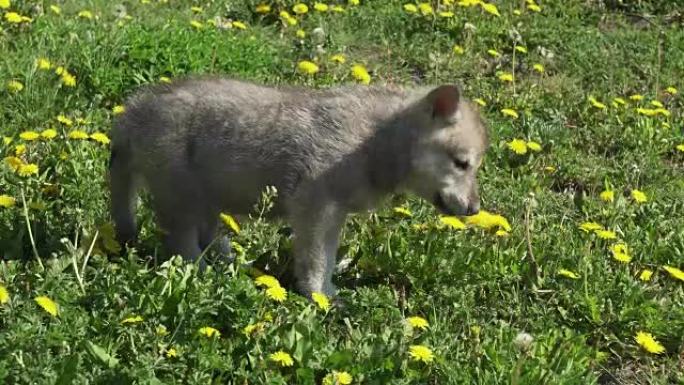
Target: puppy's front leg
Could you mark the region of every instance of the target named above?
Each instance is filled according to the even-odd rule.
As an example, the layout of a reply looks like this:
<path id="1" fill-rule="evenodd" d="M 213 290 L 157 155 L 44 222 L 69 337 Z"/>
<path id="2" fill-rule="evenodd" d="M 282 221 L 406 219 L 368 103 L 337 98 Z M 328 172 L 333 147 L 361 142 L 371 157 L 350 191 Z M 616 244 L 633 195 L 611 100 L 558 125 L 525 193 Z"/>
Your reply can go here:
<path id="1" fill-rule="evenodd" d="M 321 292 L 329 296 L 333 296 L 336 290 L 332 282 L 332 277 L 335 265 L 340 233 L 346 216 L 335 204 L 330 204 L 320 208 L 309 207 L 299 211 L 295 217 L 290 219 L 294 232 L 294 272 L 298 290 L 306 296 L 310 296 L 312 292 Z"/>

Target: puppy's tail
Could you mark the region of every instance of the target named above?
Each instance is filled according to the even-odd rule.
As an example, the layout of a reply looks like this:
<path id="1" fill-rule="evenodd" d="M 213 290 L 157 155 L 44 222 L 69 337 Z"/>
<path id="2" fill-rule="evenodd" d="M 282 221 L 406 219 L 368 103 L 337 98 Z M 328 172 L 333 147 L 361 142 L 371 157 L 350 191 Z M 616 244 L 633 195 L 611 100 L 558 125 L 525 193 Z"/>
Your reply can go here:
<path id="1" fill-rule="evenodd" d="M 126 243 L 134 242 L 137 236 L 137 231 L 135 219 L 135 213 L 137 197 L 137 179 L 132 166 L 131 151 L 128 136 L 121 121 L 118 121 L 114 128 L 110 159 L 109 162 L 109 184 L 111 196 L 111 210 L 116 232 L 117 240 L 123 247 Z"/>

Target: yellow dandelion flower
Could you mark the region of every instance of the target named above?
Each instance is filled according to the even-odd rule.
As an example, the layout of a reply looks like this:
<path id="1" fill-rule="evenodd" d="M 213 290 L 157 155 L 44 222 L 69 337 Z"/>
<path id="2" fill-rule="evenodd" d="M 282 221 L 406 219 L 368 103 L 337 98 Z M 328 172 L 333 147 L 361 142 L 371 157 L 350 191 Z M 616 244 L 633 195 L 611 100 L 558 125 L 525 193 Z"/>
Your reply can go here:
<path id="1" fill-rule="evenodd" d="M 600 238 L 605 240 L 609 240 L 616 239 L 617 237 L 616 233 L 610 230 L 606 230 L 600 229 L 602 230 L 595 230 L 595 234 Z"/>
<path id="2" fill-rule="evenodd" d="M 261 275 L 255 279 L 255 285 L 258 286 L 263 286 L 267 288 L 277 287 L 281 287 L 281 286 L 278 280 L 274 277 L 270 275 L 264 274 L 262 275 Z"/>
<path id="3" fill-rule="evenodd" d="M 16 24 L 20 23 L 24 20 L 23 19 L 21 15 L 15 12 L 6 12 L 4 15 L 5 19 L 10 23 L 14 23 Z"/>
<path id="4" fill-rule="evenodd" d="M 176 349 L 172 347 L 165 352 L 165 356 L 168 358 L 176 358 L 178 355 L 178 353 Z"/>
<path id="5" fill-rule="evenodd" d="M 38 174 L 39 170 L 39 166 L 33 163 L 27 163 L 29 164 L 24 164 L 20 165 L 18 170 L 16 171 L 19 175 L 24 177 L 33 175 Z"/>
<path id="6" fill-rule="evenodd" d="M 336 54 L 332 56 L 331 56 L 330 60 L 337 63 L 344 64 L 346 61 L 346 57 L 342 54 Z"/>
<path id="7" fill-rule="evenodd" d="M 11 4 L 10 0 L 0 0 L 0 9 L 6 9 L 10 7 L 11 5 Z"/>
<path id="8" fill-rule="evenodd" d="M 198 6 L 192 6 L 191 9 L 191 11 L 195 13 L 199 13 L 203 12 L 203 11 L 202 7 Z"/>
<path id="9" fill-rule="evenodd" d="M 650 281 L 653 273 L 654 272 L 648 269 L 645 269 L 640 273 L 639 278 L 640 280 L 646 282 Z"/>
<path id="10" fill-rule="evenodd" d="M 202 22 L 195 20 L 191 20 L 190 23 L 190 25 L 194 28 L 199 30 L 200 29 L 204 28 L 204 26 Z"/>
<path id="11" fill-rule="evenodd" d="M 540 73 L 544 73 L 545 71 L 544 65 L 537 63 L 533 65 L 533 69 L 537 72 Z"/>
<path id="12" fill-rule="evenodd" d="M 539 13 L 540 11 L 541 13 L 541 7 L 536 4 L 532 3 L 527 5 L 527 9 L 531 10 L 531 11 Z"/>
<path id="13" fill-rule="evenodd" d="M 504 82 L 512 82 L 514 81 L 514 77 L 512 73 L 502 72 L 498 75 L 499 80 L 503 81 Z"/>
<path id="14" fill-rule="evenodd" d="M 499 52 L 493 49 L 490 49 L 486 51 L 490 56 L 495 57 L 499 57 L 502 55 Z"/>
<path id="15" fill-rule="evenodd" d="M 3 144 L 6 146 L 12 143 L 13 139 L 12 137 L 4 136 L 3 137 Z"/>
<path id="16" fill-rule="evenodd" d="M 665 91 L 670 94 L 673 95 L 677 94 L 678 92 L 677 88 L 674 87 L 674 86 L 670 86 L 666 88 Z"/>
<path id="17" fill-rule="evenodd" d="M 34 131 L 25 131 L 21 133 L 20 132 L 19 137 L 23 140 L 28 141 L 32 141 L 38 139 L 40 136 L 40 134 Z"/>
<path id="18" fill-rule="evenodd" d="M 323 379 L 322 385 L 347 385 L 352 383 L 353 377 L 347 372 L 342 372 L 334 371 L 326 375 Z"/>
<path id="19" fill-rule="evenodd" d="M 78 17 L 88 19 L 92 19 L 93 17 L 93 13 L 88 10 L 83 10 L 78 13 Z"/>
<path id="20" fill-rule="evenodd" d="M 495 214 L 490 213 L 484 210 L 480 210 L 477 214 L 470 216 L 466 217 L 466 223 L 469 225 L 473 225 L 485 229 L 494 229 L 492 228 L 502 229 L 506 231 L 511 231 L 511 226 L 507 219 L 501 215 Z"/>
<path id="21" fill-rule="evenodd" d="M 657 115 L 658 113 L 656 109 L 641 108 L 637 108 L 636 111 L 638 114 L 647 116 L 651 117 Z"/>
<path id="22" fill-rule="evenodd" d="M 434 357 L 433 353 L 429 347 L 422 345 L 411 345 L 409 348 L 409 354 L 411 358 L 415 361 L 421 361 L 425 363 L 433 362 Z"/>
<path id="23" fill-rule="evenodd" d="M 523 53 L 527 53 L 528 51 L 526 47 L 522 46 L 516 46 L 515 49 L 518 52 Z"/>
<path id="24" fill-rule="evenodd" d="M 663 269 L 667 271 L 670 275 L 672 277 L 679 280 L 684 281 L 684 271 L 681 270 L 677 268 L 670 266 L 664 266 Z"/>
<path id="25" fill-rule="evenodd" d="M 234 233 L 239 234 L 240 232 L 240 228 L 236 220 L 230 215 L 221 212 L 220 217 L 221 221 L 223 222 L 225 226 L 231 229 Z"/>
<path id="26" fill-rule="evenodd" d="M 614 97 L 613 100 L 614 104 L 621 105 L 626 105 L 626 102 L 623 98 L 619 97 Z"/>
<path id="27" fill-rule="evenodd" d="M 412 4 L 404 4 L 403 7 L 404 10 L 409 13 L 416 13 L 418 12 L 418 8 L 416 5 Z"/>
<path id="28" fill-rule="evenodd" d="M 684 143 L 677 145 L 676 148 L 678 151 L 683 152 L 684 152 Z"/>
<path id="29" fill-rule="evenodd" d="M 122 105 L 115 105 L 112 110 L 113 115 L 119 115 L 124 113 L 125 111 L 125 107 Z"/>
<path id="30" fill-rule="evenodd" d="M 523 155 L 527 153 L 527 145 L 525 141 L 521 139 L 514 139 L 511 141 L 506 143 L 507 146 L 510 150 L 519 155 Z"/>
<path id="31" fill-rule="evenodd" d="M 650 100 L 650 104 L 658 108 L 663 108 L 664 106 L 661 102 L 656 100 L 652 100 L 651 102 Z"/>
<path id="32" fill-rule="evenodd" d="M 73 121 L 65 116 L 60 114 L 60 115 L 57 116 L 57 121 L 67 126 L 71 126 L 73 125 Z"/>
<path id="33" fill-rule="evenodd" d="M 0 285 L 0 304 L 4 304 L 10 301 L 10 297 L 9 293 L 6 287 L 2 285 Z"/>
<path id="34" fill-rule="evenodd" d="M 10 156 L 4 158 L 5 163 L 15 172 L 17 172 L 22 165 L 24 164 L 22 160 L 14 156 Z"/>
<path id="35" fill-rule="evenodd" d="M 51 5 L 50 8 L 50 10 L 54 13 L 58 15 L 61 14 L 61 8 L 59 6 L 55 5 Z"/>
<path id="36" fill-rule="evenodd" d="M 440 223 L 450 228 L 455 230 L 459 230 L 466 229 L 466 226 L 461 220 L 454 216 L 440 216 L 439 219 Z"/>
<path id="37" fill-rule="evenodd" d="M 171 83 L 171 79 L 170 78 L 165 76 L 161 76 L 159 79 L 160 82 L 165 83 Z"/>
<path id="38" fill-rule="evenodd" d="M 57 317 L 59 313 L 59 309 L 57 303 L 52 300 L 46 296 L 39 296 L 34 298 L 34 300 L 41 308 L 54 317 Z"/>
<path id="39" fill-rule="evenodd" d="M 201 327 L 198 331 L 199 334 L 208 337 L 220 337 L 221 335 L 220 331 L 212 327 L 208 326 L 203 326 L 205 327 Z"/>
<path id="40" fill-rule="evenodd" d="M 609 202 L 613 202 L 614 200 L 614 191 L 612 190 L 603 190 L 599 195 L 599 196 L 602 201 Z"/>
<path id="41" fill-rule="evenodd" d="M 79 130 L 73 130 L 69 132 L 68 137 L 69 139 L 80 140 L 84 140 L 89 138 L 88 134 L 86 132 Z"/>
<path id="42" fill-rule="evenodd" d="M 247 25 L 244 23 L 240 21 L 234 21 L 232 24 L 234 28 L 242 30 L 246 30 L 247 29 Z"/>
<path id="43" fill-rule="evenodd" d="M 486 12 L 496 16 L 501 16 L 497 8 L 494 4 L 481 2 L 480 4 L 483 10 L 487 11 Z"/>
<path id="44" fill-rule="evenodd" d="M 286 300 L 287 298 L 287 291 L 283 288 L 279 286 L 275 287 L 276 286 L 272 287 L 269 287 L 266 291 L 266 296 L 273 300 L 277 302 L 282 302 Z"/>
<path id="45" fill-rule="evenodd" d="M 265 326 L 265 322 L 258 322 L 254 324 L 249 324 L 243 328 L 242 333 L 246 336 L 248 337 L 253 334 L 259 332 L 263 330 Z"/>
<path id="46" fill-rule="evenodd" d="M 441 17 L 446 18 L 452 18 L 455 16 L 454 12 L 448 11 L 441 11 L 437 14 Z"/>
<path id="47" fill-rule="evenodd" d="M 64 85 L 68 87 L 75 87 L 76 85 L 76 79 L 73 75 L 66 71 L 64 71 L 61 76 L 61 80 Z"/>
<path id="48" fill-rule="evenodd" d="M 582 231 L 587 232 L 592 232 L 603 229 L 603 226 L 595 222 L 583 222 L 579 227 Z"/>
<path id="49" fill-rule="evenodd" d="M 647 195 L 643 192 L 639 190 L 635 189 L 634 189 L 632 190 L 631 191 L 631 196 L 634 201 L 638 203 L 644 203 L 648 201 Z"/>
<path id="50" fill-rule="evenodd" d="M 3 195 L 0 195 L 0 207 L 5 208 L 9 208 L 14 206 L 16 202 L 15 198 L 5 194 L 1 194 Z"/>
<path id="51" fill-rule="evenodd" d="M 119 322 L 122 324 L 136 324 L 144 321 L 144 320 L 141 316 L 138 315 L 134 316 L 128 317 Z"/>
<path id="52" fill-rule="evenodd" d="M 24 89 L 24 85 L 20 82 L 16 80 L 11 80 L 7 82 L 7 88 L 9 92 L 16 93 L 21 91 Z"/>
<path id="53" fill-rule="evenodd" d="M 313 62 L 304 60 L 305 61 L 300 61 L 297 66 L 297 69 L 301 72 L 305 74 L 312 75 L 318 72 L 319 70 L 319 66 L 314 63 Z"/>
<path id="54" fill-rule="evenodd" d="M 26 151 L 26 145 L 23 144 L 15 146 L 15 156 L 19 157 L 19 156 L 23 155 Z"/>
<path id="55" fill-rule="evenodd" d="M 558 272 L 558 274 L 564 277 L 572 279 L 579 279 L 579 275 L 567 269 L 559 269 Z"/>
<path id="56" fill-rule="evenodd" d="M 371 78 L 369 74 L 364 66 L 359 64 L 356 64 L 352 66 L 351 71 L 353 77 L 358 81 L 363 84 L 369 85 Z"/>
<path id="57" fill-rule="evenodd" d="M 160 337 L 163 337 L 168 335 L 169 333 L 167 329 L 164 325 L 158 325 L 155 329 L 155 334 Z"/>
<path id="58" fill-rule="evenodd" d="M 434 11 L 430 3 L 424 2 L 422 2 L 418 4 L 418 8 L 422 15 L 426 16 L 434 13 Z"/>
<path id="59" fill-rule="evenodd" d="M 638 331 L 634 338 L 637 343 L 645 350 L 650 353 L 655 354 L 661 354 L 665 352 L 665 348 L 649 333 L 644 332 L 642 331 Z"/>
<path id="60" fill-rule="evenodd" d="M 500 237 L 506 237 L 510 235 L 510 233 L 504 230 L 498 230 L 495 232 L 495 236 Z"/>
<path id="61" fill-rule="evenodd" d="M 328 311 L 330 307 L 330 302 L 328 298 L 325 294 L 318 292 L 313 292 L 311 295 L 312 299 L 317 305 L 319 308 L 325 311 Z"/>
<path id="62" fill-rule="evenodd" d="M 348 2 L 350 5 L 357 6 L 360 4 L 360 0 L 348 0 Z"/>
<path id="63" fill-rule="evenodd" d="M 456 4 L 463 7 L 469 7 L 479 5 L 484 1 L 481 0 L 461 0 Z"/>
<path id="64" fill-rule="evenodd" d="M 644 97 L 643 95 L 639 94 L 636 94 L 629 96 L 629 99 L 633 101 L 641 101 Z"/>
<path id="65" fill-rule="evenodd" d="M 100 132 L 96 132 L 92 134 L 91 133 L 90 138 L 102 144 L 106 145 L 110 143 L 110 139 L 108 138 L 106 134 Z"/>
<path id="66" fill-rule="evenodd" d="M 476 98 L 472 100 L 474 101 L 474 102 L 483 107 L 487 105 L 486 101 L 480 98 Z"/>
<path id="67" fill-rule="evenodd" d="M 408 324 L 411 328 L 423 330 L 426 330 L 429 326 L 429 324 L 427 320 L 421 317 L 417 316 L 411 316 L 413 317 L 408 317 L 406 320 Z"/>
<path id="68" fill-rule="evenodd" d="M 288 24 L 292 26 L 297 24 L 298 23 L 296 19 L 289 14 L 288 12 L 283 10 L 279 14 L 280 18 L 282 19 Z"/>
<path id="69" fill-rule="evenodd" d="M 46 129 L 41 132 L 40 135 L 43 139 L 49 140 L 54 139 L 57 135 L 57 131 L 53 129 L 49 128 L 51 129 Z"/>
<path id="70" fill-rule="evenodd" d="M 591 105 L 596 108 L 601 109 L 606 109 L 607 107 L 606 105 L 598 101 L 595 97 L 591 96 L 589 96 L 588 99 Z"/>
<path id="71" fill-rule="evenodd" d="M 411 212 L 408 208 L 401 206 L 399 207 L 394 207 L 393 209 L 394 213 L 398 214 L 399 216 L 408 217 L 412 217 L 412 213 Z"/>
<path id="72" fill-rule="evenodd" d="M 255 9 L 256 12 L 262 14 L 269 13 L 271 10 L 271 6 L 267 4 L 259 4 Z"/>
<path id="73" fill-rule="evenodd" d="M 36 61 L 36 67 L 40 70 L 47 70 L 51 69 L 52 65 L 48 59 L 42 58 L 38 58 Z"/>
<path id="74" fill-rule="evenodd" d="M 544 167 L 544 170 L 550 173 L 552 173 L 556 171 L 556 167 L 552 166 L 548 166 Z"/>
<path id="75" fill-rule="evenodd" d="M 503 115 L 512 117 L 513 119 L 517 119 L 519 116 L 516 110 L 508 108 L 504 108 L 506 109 L 502 109 L 501 111 Z"/>
<path id="76" fill-rule="evenodd" d="M 283 367 L 288 367 L 293 366 L 294 362 L 290 354 L 287 353 L 281 350 L 271 354 L 269 357 L 270 360 Z"/>
<path id="77" fill-rule="evenodd" d="M 540 152 L 542 149 L 541 145 L 537 142 L 533 141 L 528 141 L 526 144 L 527 148 L 532 151 L 536 152 Z"/>
<path id="78" fill-rule="evenodd" d="M 298 29 L 295 34 L 298 38 L 302 39 L 305 38 L 306 34 L 306 32 L 302 29 Z"/>
<path id="79" fill-rule="evenodd" d="M 306 14 L 308 11 L 308 7 L 307 5 L 302 3 L 297 3 L 299 4 L 295 4 L 292 9 L 294 13 L 299 15 Z"/>
<path id="80" fill-rule="evenodd" d="M 614 259 L 620 262 L 625 263 L 629 263 L 632 258 L 629 254 L 626 244 L 622 243 L 618 243 L 611 246 L 610 249 Z"/>
<path id="81" fill-rule="evenodd" d="M 316 11 L 321 12 L 326 12 L 329 10 L 329 6 L 327 4 L 323 3 L 316 2 L 313 7 Z"/>
<path id="82" fill-rule="evenodd" d="M 464 54 L 465 51 L 463 47 L 459 45 L 454 45 L 454 48 L 453 46 L 452 51 L 456 54 L 460 55 Z"/>
<path id="83" fill-rule="evenodd" d="M 514 15 L 517 16 L 518 16 L 522 15 L 522 12 L 518 9 L 514 9 L 513 12 Z"/>

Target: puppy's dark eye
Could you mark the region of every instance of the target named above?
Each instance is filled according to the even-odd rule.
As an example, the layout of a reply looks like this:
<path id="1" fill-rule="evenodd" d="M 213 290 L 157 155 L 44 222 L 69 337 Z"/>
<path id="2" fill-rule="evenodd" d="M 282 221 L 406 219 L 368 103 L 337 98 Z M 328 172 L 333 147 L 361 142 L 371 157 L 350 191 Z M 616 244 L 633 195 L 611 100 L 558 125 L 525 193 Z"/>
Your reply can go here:
<path id="1" fill-rule="evenodd" d="M 468 161 L 456 158 L 454 158 L 453 161 L 454 165 L 458 168 L 464 170 L 468 169 L 469 165 Z"/>

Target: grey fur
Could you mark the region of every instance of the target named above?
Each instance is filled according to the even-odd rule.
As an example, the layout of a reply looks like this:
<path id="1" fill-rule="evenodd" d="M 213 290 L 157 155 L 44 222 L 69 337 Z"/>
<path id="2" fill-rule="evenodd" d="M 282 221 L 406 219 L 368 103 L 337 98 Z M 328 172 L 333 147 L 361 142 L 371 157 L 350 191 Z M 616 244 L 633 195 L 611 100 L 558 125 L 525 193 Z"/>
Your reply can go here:
<path id="1" fill-rule="evenodd" d="M 487 145 L 487 133 L 476 108 L 461 98 L 455 86 L 409 89 L 386 87 L 346 86 L 324 90 L 268 87 L 234 79 L 195 79 L 146 88 L 129 99 L 124 114 L 119 116 L 113 129 L 110 174 L 113 216 L 119 240 L 125 242 L 135 239 L 134 207 L 137 188 L 142 184 L 151 192 L 159 224 L 166 231 L 165 244 L 169 252 L 190 259 L 196 258 L 215 236 L 219 211 L 246 215 L 268 185 L 274 185 L 279 192 L 273 213 L 288 220 L 295 233 L 295 276 L 299 290 L 306 295 L 315 291 L 333 294 L 332 275 L 340 230 L 348 213 L 373 208 L 384 196 L 405 189 L 433 201 L 444 212 L 462 215 L 476 212 L 479 207 L 476 173 Z"/>

